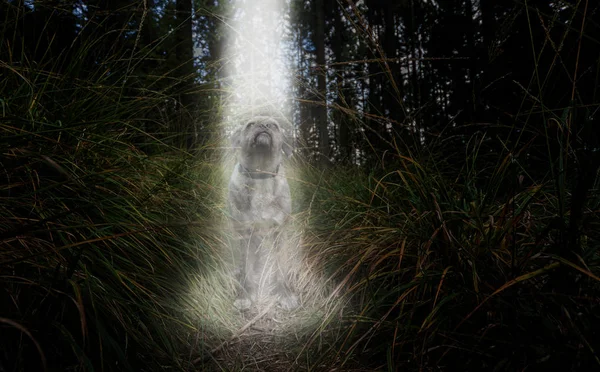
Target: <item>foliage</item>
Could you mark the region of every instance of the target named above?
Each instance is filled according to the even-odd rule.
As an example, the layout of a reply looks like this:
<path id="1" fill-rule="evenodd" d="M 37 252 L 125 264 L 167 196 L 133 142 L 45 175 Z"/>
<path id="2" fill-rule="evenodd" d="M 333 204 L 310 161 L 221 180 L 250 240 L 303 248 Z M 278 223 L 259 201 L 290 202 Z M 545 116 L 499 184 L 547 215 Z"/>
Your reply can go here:
<path id="1" fill-rule="evenodd" d="M 586 1 L 523 1 L 509 2 L 457 0 L 381 2 L 292 1 L 290 30 L 297 56 L 294 117 L 302 156 L 288 163 L 296 223 L 306 260 L 297 276 L 305 304 L 286 327 L 290 336 L 280 345 L 295 369 L 430 370 L 460 366 L 466 370 L 505 370 L 538 369 L 591 370 L 600 366 L 598 338 L 600 284 L 597 110 L 599 78 L 598 3 Z M 0 4 L 0 164 L 3 177 L 0 186 L 0 370 L 134 370 L 260 368 L 243 360 L 222 361 L 219 349 L 244 326 L 231 304 L 235 289 L 231 274 L 224 190 L 232 160 L 221 152 L 219 127 L 222 36 L 219 25 L 230 3 L 202 1 L 10 1 Z M 325 283 L 321 289 L 310 288 L 314 281 Z"/>
<path id="2" fill-rule="evenodd" d="M 2 309 L 0 368 L 10 370 L 157 370 L 162 365 L 183 369 L 190 345 L 189 333 L 199 325 L 180 304 L 181 297 L 190 297 L 189 277 L 220 261 L 213 253 L 222 238 L 195 240 L 191 231 L 199 224 L 207 231 L 218 222 L 205 198 L 218 194 L 215 180 L 196 178 L 194 158 L 187 150 L 179 132 L 180 116 L 172 90 L 179 80 L 194 81 L 195 74 L 168 73 L 168 60 L 161 51 L 168 37 L 147 43 L 131 31 L 155 26 L 153 16 L 138 12 L 143 4 L 113 5 L 120 10 L 118 17 L 110 18 L 99 7 L 86 4 L 87 23 L 70 11 L 67 4 L 35 2 L 35 10 L 23 2 L 2 3 L 1 12 L 3 18 L 0 144 L 3 179 L 0 198 Z M 203 126 L 209 143 L 210 127 L 197 120 L 196 125 Z M 220 167 L 212 166 L 208 171 L 219 175 Z M 204 158 L 216 157 L 205 150 Z"/>
<path id="3" fill-rule="evenodd" d="M 516 181 L 512 192 L 500 198 L 489 197 L 498 193 L 499 184 L 493 179 L 480 187 L 455 183 L 444 174 L 440 159 L 421 162 L 398 155 L 385 175 L 372 173 L 357 177 L 356 170 L 325 175 L 320 180 L 313 179 L 316 195 L 313 205 L 319 205 L 319 213 L 313 210 L 310 233 L 320 242 L 312 253 L 333 264 L 329 267 L 344 285 L 344 298 L 350 299 L 355 313 L 347 317 L 343 334 L 332 345 L 328 355 L 340 355 L 349 367 L 359 361 L 374 370 L 450 368 L 459 364 L 466 370 L 511 370 L 523 368 L 546 369 L 558 366 L 562 369 L 585 370 L 597 368 L 599 362 L 596 352 L 599 264 L 597 226 L 599 222 L 595 213 L 588 209 L 582 234 L 582 252 L 575 262 L 559 257 L 561 229 L 556 223 L 559 210 L 551 183 L 523 186 Z M 459 178 L 473 179 L 477 174 L 467 176 L 472 171 L 465 168 Z M 597 194 L 591 203 L 597 203 Z"/>

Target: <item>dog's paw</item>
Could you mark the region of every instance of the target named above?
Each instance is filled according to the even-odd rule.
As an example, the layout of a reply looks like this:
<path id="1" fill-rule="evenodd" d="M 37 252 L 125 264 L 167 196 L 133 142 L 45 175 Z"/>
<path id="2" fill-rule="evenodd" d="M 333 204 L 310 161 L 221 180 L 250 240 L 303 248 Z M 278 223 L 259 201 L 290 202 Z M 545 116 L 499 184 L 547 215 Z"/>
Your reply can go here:
<path id="1" fill-rule="evenodd" d="M 295 295 L 288 295 L 290 296 L 285 296 L 280 298 L 278 302 L 280 307 L 285 310 L 287 311 L 292 310 L 298 307 L 299 305 L 299 300 L 297 296 Z"/>
<path id="2" fill-rule="evenodd" d="M 247 310 L 251 307 L 252 303 L 250 299 L 243 298 L 239 298 L 234 301 L 234 307 L 241 311 L 243 311 Z"/>

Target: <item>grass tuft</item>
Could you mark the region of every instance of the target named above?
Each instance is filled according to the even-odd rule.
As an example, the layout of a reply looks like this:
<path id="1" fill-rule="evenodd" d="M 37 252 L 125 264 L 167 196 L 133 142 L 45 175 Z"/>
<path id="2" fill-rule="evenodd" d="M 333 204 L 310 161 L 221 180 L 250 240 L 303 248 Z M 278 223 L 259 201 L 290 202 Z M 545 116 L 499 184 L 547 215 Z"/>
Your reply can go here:
<path id="1" fill-rule="evenodd" d="M 303 307 L 289 314 L 267 306 L 262 312 L 241 314 L 232 306 L 236 288 L 232 273 L 235 262 L 225 198 L 233 157 L 222 148 L 216 107 L 204 107 L 205 111 L 181 114 L 176 86 L 197 76 L 172 76 L 171 72 L 136 69 L 141 62 L 154 58 L 159 39 L 140 49 L 115 50 L 110 43 L 111 32 L 77 38 L 65 55 L 53 55 L 55 49 L 23 50 L 6 24 L 0 47 L 0 274 L 0 370 L 30 371 L 45 370 L 277 370 L 434 370 L 461 366 L 462 370 L 597 369 L 600 295 L 599 206 L 597 168 L 582 157 L 575 163 L 572 149 L 567 128 L 576 118 L 570 108 L 556 111 L 541 105 L 547 153 L 531 152 L 548 159 L 549 171 L 529 168 L 521 157 L 535 146 L 520 139 L 511 143 L 479 133 L 461 139 L 464 152 L 447 155 L 453 136 L 417 149 L 396 148 L 382 155 L 378 168 L 339 165 L 323 169 L 293 157 L 287 165 L 294 206 L 289 243 L 301 253 L 294 276 Z M 195 123 L 204 136 L 195 150 L 185 146 L 189 138 L 183 118 L 209 118 Z M 216 99 L 211 87 L 197 84 L 195 93 L 209 101 Z M 109 50 L 102 63 L 92 65 L 86 55 Z M 341 112 L 360 128 L 367 126 L 353 110 Z M 17 7 L 7 7 L 6 18 L 24 16 Z M 572 171 L 574 163 L 593 172 Z"/>

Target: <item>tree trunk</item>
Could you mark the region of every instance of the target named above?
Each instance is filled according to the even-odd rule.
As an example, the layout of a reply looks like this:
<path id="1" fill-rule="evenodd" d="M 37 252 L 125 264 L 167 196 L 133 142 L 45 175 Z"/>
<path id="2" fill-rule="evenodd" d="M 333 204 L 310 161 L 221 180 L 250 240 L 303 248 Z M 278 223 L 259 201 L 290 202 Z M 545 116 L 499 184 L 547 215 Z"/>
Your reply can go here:
<path id="1" fill-rule="evenodd" d="M 312 148 L 310 142 L 310 134 L 312 127 L 312 119 L 306 101 L 308 98 L 306 86 L 307 82 L 305 79 L 305 71 L 309 71 L 306 67 L 306 56 L 302 44 L 302 38 L 298 36 L 297 45 L 299 58 L 298 59 L 298 66 L 299 76 L 294 80 L 297 88 L 297 96 L 300 100 L 298 105 L 299 141 L 302 156 L 306 159 L 310 159 L 312 151 Z"/>
<path id="2" fill-rule="evenodd" d="M 330 149 L 328 129 L 327 116 L 326 83 L 325 36 L 324 4 L 323 0 L 318 0 L 315 5 L 316 9 L 315 16 L 316 14 L 315 33 L 314 39 L 316 50 L 316 62 L 318 67 L 317 84 L 318 97 L 317 98 L 318 102 L 315 107 L 315 119 L 319 135 L 319 162 L 325 165 L 329 163 Z"/>
<path id="3" fill-rule="evenodd" d="M 350 126 L 351 122 L 349 115 L 341 109 L 337 109 L 332 113 L 333 121 L 337 127 L 333 133 L 337 136 L 336 141 L 338 145 L 337 154 L 342 162 L 351 163 L 352 146 L 350 136 L 351 130 Z M 334 32 L 331 44 L 331 49 L 333 53 L 333 60 L 336 62 L 343 62 L 348 60 L 345 42 L 347 36 L 344 32 L 344 25 L 342 21 L 342 9 L 340 3 L 334 3 L 332 12 Z M 355 108 L 353 97 L 352 88 L 348 86 L 351 84 L 348 72 L 345 67 L 341 67 L 335 74 L 337 81 L 336 97 L 335 100 L 337 106 L 349 109 L 351 110 Z"/>
<path id="4" fill-rule="evenodd" d="M 176 51 L 177 60 L 180 66 L 177 72 L 177 78 L 181 80 L 178 86 L 178 90 L 180 109 L 180 127 L 183 132 L 183 142 L 188 150 L 192 148 L 196 140 L 196 133 L 192 114 L 194 101 L 193 88 L 194 69 L 192 27 L 192 0 L 177 0 L 176 5 L 176 20 L 178 26 L 176 30 L 176 38 L 177 42 Z"/>
<path id="5" fill-rule="evenodd" d="M 396 124 L 404 121 L 404 112 L 402 92 L 401 93 L 402 86 L 400 70 L 400 64 L 395 60 L 398 55 L 398 38 L 396 34 L 395 2 L 388 2 L 385 6 L 383 15 L 385 24 L 384 28 L 383 45 L 385 56 L 388 60 L 385 65 L 389 70 L 383 94 L 383 107 L 389 112 L 388 116 L 394 123 L 392 125 L 392 131 L 396 132 L 398 135 L 402 135 L 402 131 L 400 125 Z"/>
<path id="6" fill-rule="evenodd" d="M 465 0 L 465 13 L 469 26 L 466 35 L 467 46 L 468 50 L 467 54 L 469 58 L 468 71 L 470 91 L 465 93 L 466 104 L 465 107 L 466 113 L 465 117 L 468 123 L 472 123 L 475 122 L 479 96 L 477 86 L 477 46 L 475 40 L 475 35 L 476 31 L 475 26 L 475 21 L 473 18 L 473 5 L 471 0 Z"/>
<path id="7" fill-rule="evenodd" d="M 485 57 L 488 57 L 490 50 L 493 46 L 494 37 L 495 23 L 494 8 L 495 0 L 480 0 L 479 8 L 480 8 L 482 24 L 481 25 L 483 41 L 485 48 Z"/>

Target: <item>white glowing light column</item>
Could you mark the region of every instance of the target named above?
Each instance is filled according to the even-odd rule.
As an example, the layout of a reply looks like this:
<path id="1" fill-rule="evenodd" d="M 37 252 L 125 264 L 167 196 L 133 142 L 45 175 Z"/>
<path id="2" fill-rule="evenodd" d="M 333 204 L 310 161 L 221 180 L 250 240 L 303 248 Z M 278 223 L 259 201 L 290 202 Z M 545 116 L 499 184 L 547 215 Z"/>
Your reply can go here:
<path id="1" fill-rule="evenodd" d="M 240 115 L 245 115 L 268 111 L 275 115 L 286 116 L 286 102 L 285 98 L 289 81 L 284 54 L 285 46 L 284 36 L 287 30 L 285 13 L 287 9 L 286 0 L 239 0 L 234 3 L 233 13 L 228 28 L 227 47 L 225 51 L 227 66 L 227 89 L 230 93 L 227 101 L 226 120 L 230 125 L 238 119 Z"/>

